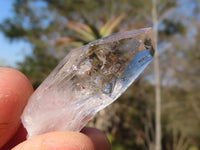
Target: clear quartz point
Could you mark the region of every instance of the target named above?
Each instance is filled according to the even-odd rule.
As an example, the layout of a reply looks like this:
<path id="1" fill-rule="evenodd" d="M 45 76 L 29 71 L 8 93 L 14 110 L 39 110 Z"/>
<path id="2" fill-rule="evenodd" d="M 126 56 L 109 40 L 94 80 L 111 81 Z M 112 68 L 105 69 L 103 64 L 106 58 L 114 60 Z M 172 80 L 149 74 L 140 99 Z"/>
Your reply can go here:
<path id="1" fill-rule="evenodd" d="M 83 127 L 96 113 L 110 104 L 118 98 L 140 74 L 152 60 L 154 54 L 153 33 L 151 28 L 144 28 L 138 30 L 116 33 L 104 38 L 92 42 L 84 46 L 71 51 L 59 64 L 37 89 L 30 98 L 21 116 L 22 122 L 28 133 L 28 138 L 30 138 L 43 133 L 54 131 L 61 131 L 65 130 L 72 131 L 80 131 Z"/>

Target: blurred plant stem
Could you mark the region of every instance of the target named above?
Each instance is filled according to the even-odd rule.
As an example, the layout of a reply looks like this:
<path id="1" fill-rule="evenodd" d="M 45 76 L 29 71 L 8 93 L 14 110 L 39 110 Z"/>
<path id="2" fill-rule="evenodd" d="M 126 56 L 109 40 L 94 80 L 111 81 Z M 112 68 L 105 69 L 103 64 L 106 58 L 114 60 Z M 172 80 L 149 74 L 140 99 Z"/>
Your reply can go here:
<path id="1" fill-rule="evenodd" d="M 158 30 L 157 10 L 157 0 L 152 0 L 152 15 L 154 30 L 155 48 L 156 49 L 154 57 L 154 65 L 155 83 L 155 128 L 156 126 L 155 133 L 155 150 L 161 150 L 161 99 L 160 82 L 160 78 L 159 63 L 159 59 L 157 49 Z"/>

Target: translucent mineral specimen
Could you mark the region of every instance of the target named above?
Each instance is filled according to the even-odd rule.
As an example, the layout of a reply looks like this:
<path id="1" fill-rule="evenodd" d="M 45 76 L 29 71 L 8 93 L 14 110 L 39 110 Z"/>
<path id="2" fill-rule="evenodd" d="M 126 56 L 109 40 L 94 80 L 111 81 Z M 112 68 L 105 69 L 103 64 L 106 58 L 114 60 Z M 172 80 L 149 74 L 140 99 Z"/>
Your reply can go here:
<path id="1" fill-rule="evenodd" d="M 27 104 L 21 117 L 22 122 L 28 133 L 28 138 L 30 138 L 43 133 L 59 130 L 63 130 L 80 131 L 82 128 L 92 117 L 96 113 L 110 104 L 118 98 L 138 76 L 152 60 L 154 52 L 152 29 L 150 28 L 139 29 L 139 30 L 116 33 L 104 38 L 97 40 L 77 49 L 71 51 L 52 72 L 33 94 Z"/>

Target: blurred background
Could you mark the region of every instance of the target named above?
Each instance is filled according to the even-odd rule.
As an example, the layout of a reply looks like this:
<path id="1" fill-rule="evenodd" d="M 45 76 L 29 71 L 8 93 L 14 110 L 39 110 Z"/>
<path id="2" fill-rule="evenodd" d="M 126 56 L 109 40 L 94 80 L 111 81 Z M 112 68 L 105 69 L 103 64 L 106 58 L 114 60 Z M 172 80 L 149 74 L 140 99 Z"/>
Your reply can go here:
<path id="1" fill-rule="evenodd" d="M 32 82 L 35 89 L 41 83 L 50 72 L 67 53 L 74 48 L 79 47 L 92 41 L 111 34 L 111 33 L 147 27 L 154 27 L 157 23 L 158 43 L 158 58 L 155 59 L 159 66 L 153 61 L 132 86 L 114 103 L 97 114 L 93 120 L 89 122 L 88 126 L 96 127 L 104 131 L 107 135 L 112 145 L 112 150 L 199 150 L 200 148 L 200 41 L 200 0 L 156 0 L 135 0 L 9 0 L 5 1 L 1 0 L 0 3 L 1 8 L 0 19 L 0 66 L 7 66 L 15 68 L 23 72 Z M 159 149 L 159 142 L 161 146 Z"/>

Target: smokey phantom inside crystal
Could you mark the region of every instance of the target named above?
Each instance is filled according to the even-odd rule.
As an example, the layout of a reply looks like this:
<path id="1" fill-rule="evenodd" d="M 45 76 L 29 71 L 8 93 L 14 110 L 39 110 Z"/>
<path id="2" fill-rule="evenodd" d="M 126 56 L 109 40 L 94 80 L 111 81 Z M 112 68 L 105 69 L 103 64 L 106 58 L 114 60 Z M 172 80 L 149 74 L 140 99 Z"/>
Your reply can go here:
<path id="1" fill-rule="evenodd" d="M 93 115 L 110 104 L 119 97 L 138 76 L 152 60 L 154 52 L 152 29 L 150 28 L 139 29 L 139 30 L 116 33 L 104 38 L 97 40 L 77 49 L 71 51 L 60 63 L 45 80 L 32 95 L 21 117 L 22 122 L 28 133 L 28 138 L 30 138 L 40 134 L 52 131 L 63 130 L 80 131 L 85 124 L 91 119 Z"/>

